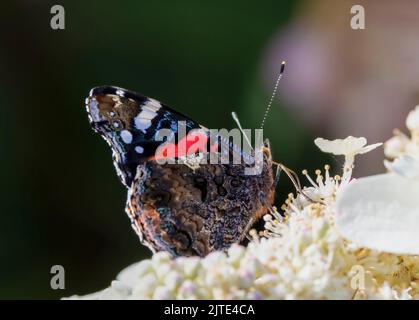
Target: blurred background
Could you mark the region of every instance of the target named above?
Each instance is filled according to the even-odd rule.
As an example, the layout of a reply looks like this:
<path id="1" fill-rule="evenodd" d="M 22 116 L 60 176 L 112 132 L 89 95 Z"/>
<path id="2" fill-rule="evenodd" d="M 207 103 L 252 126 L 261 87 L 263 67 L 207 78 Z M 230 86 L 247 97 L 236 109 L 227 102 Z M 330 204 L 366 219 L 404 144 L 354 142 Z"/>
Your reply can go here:
<path id="1" fill-rule="evenodd" d="M 419 1 L 290 1 L 269 0 L 213 1 L 201 2 L 189 0 L 175 1 L 41 1 L 17 0 L 2 2 L 0 10 L 0 97 L 2 114 L 0 120 L 0 298 L 32 298 L 53 299 L 76 294 L 86 294 L 106 287 L 121 269 L 134 262 L 150 256 L 150 252 L 140 244 L 124 211 L 126 191 L 115 174 L 109 149 L 103 140 L 90 129 L 83 101 L 92 86 L 108 84 L 129 88 L 164 102 L 210 128 L 231 128 L 235 126 L 230 116 L 231 110 L 237 112 L 245 129 L 259 127 L 282 61 L 287 60 L 286 72 L 265 128 L 264 136 L 270 138 L 275 159 L 298 171 L 304 168 L 313 170 L 329 163 L 338 174 L 343 159 L 324 156 L 312 145 L 315 137 L 342 138 L 348 135 L 364 136 L 371 142 L 386 141 L 394 127 L 403 127 L 407 111 L 419 102 L 419 41 Z M 381 149 L 358 159 L 355 176 L 383 172 Z M 51 290 L 50 285 L 50 267 L 58 263 L 66 269 L 66 290 Z M 366 30 L 354 30 L 350 28 L 351 8 L 355 3 L 365 6 Z M 56 3 L 65 7 L 65 30 L 52 30 L 50 9 Z M 284 176 L 278 188 L 278 204 L 292 188 Z"/>

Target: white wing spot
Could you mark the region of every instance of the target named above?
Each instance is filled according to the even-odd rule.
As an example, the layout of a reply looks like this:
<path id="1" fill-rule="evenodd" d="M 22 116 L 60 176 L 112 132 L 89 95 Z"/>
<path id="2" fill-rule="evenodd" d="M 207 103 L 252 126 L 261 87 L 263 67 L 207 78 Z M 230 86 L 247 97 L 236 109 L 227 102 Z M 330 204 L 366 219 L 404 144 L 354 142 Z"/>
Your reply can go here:
<path id="1" fill-rule="evenodd" d="M 121 137 L 124 143 L 129 144 L 131 143 L 133 138 L 131 133 L 127 130 L 122 130 L 121 133 Z"/>
<path id="2" fill-rule="evenodd" d="M 147 107 L 149 107 L 151 110 L 156 111 L 157 111 L 162 107 L 159 101 L 156 100 L 151 98 L 148 98 Z"/>
<path id="3" fill-rule="evenodd" d="M 135 149 L 136 152 L 140 154 L 143 153 L 144 149 L 144 148 L 140 146 L 136 146 Z"/>
<path id="4" fill-rule="evenodd" d="M 151 125 L 151 120 L 147 119 L 142 119 L 137 116 L 134 121 L 135 121 L 135 127 L 139 130 L 140 130 L 144 133 L 146 133 L 146 129 L 148 129 Z"/>
<path id="5" fill-rule="evenodd" d="M 138 130 L 140 130 L 145 133 L 147 129 L 151 126 L 152 122 L 152 118 L 153 119 L 157 116 L 157 112 L 156 111 L 160 108 L 158 108 L 154 105 L 147 103 L 146 105 L 142 106 L 142 109 L 140 113 L 136 116 L 134 120 L 135 126 Z"/>
<path id="6" fill-rule="evenodd" d="M 151 110 L 147 109 L 143 109 L 140 113 L 141 114 L 139 114 L 141 118 L 151 120 L 157 115 L 157 113 Z"/>

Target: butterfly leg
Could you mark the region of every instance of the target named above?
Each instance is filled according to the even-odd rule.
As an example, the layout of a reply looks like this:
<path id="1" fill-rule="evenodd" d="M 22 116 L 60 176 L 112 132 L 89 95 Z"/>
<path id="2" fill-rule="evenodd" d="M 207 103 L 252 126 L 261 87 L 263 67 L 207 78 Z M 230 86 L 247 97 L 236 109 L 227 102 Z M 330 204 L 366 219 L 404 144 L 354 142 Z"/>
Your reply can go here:
<path id="1" fill-rule="evenodd" d="M 313 199 L 308 195 L 305 193 L 301 186 L 301 184 L 298 176 L 293 170 L 278 162 L 273 161 L 271 162 L 277 166 L 275 181 L 275 187 L 278 182 L 279 178 L 281 172 L 284 171 L 293 184 L 295 189 L 308 200 L 313 203 L 319 203 L 319 201 Z"/>

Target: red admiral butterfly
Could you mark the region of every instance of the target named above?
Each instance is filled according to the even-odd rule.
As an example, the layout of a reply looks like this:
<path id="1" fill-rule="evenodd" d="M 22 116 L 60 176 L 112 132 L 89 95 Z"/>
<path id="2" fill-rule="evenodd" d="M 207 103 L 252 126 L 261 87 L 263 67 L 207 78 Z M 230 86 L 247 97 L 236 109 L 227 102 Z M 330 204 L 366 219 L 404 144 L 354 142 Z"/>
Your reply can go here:
<path id="1" fill-rule="evenodd" d="M 269 145 L 266 140 L 263 150 L 261 173 L 254 175 L 249 175 L 244 171 L 251 166 L 244 161 L 240 163 L 201 164 L 196 167 L 179 163 L 160 163 L 156 157 L 156 153 L 163 142 L 156 138 L 157 131 L 168 128 L 177 134 L 179 121 L 184 122 L 187 134 L 198 128 L 207 139 L 210 135 L 210 131 L 184 115 L 155 100 L 125 89 L 109 86 L 100 86 L 92 89 L 86 101 L 86 106 L 92 128 L 104 138 L 112 149 L 114 165 L 121 181 L 129 189 L 126 209 L 134 229 L 142 242 L 154 252 L 164 250 L 175 256 L 204 256 L 213 251 L 226 249 L 232 244 L 242 241 L 253 224 L 265 214 L 274 201 L 275 182 Z M 239 153 L 242 158 L 250 157 L 243 151 L 239 150 L 232 144 L 217 136 L 217 144 L 228 144 L 229 155 Z M 175 147 L 176 152 L 167 157 L 181 158 L 197 151 L 186 150 L 186 154 L 179 153 Z M 220 151 L 211 144 L 208 154 L 217 155 Z"/>

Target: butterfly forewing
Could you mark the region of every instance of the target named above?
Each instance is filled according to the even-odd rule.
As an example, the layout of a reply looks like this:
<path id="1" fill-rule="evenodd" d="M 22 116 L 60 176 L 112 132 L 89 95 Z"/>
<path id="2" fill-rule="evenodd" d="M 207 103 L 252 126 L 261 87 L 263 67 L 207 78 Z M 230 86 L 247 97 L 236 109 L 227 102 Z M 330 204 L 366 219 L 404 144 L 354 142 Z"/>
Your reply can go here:
<path id="1" fill-rule="evenodd" d="M 199 124 L 189 118 L 154 99 L 145 97 L 132 91 L 116 87 L 108 86 L 101 86 L 92 89 L 89 96 L 86 100 L 86 107 L 89 114 L 90 123 L 93 129 L 100 134 L 108 143 L 112 149 L 115 166 L 122 181 L 129 188 L 135 175 L 138 165 L 146 161 L 155 155 L 156 149 L 166 140 L 160 141 L 156 140 L 156 133 L 162 129 L 170 129 L 175 135 L 178 131 L 178 125 L 179 121 L 185 124 L 186 133 L 195 128 L 196 129 L 200 128 Z"/>

